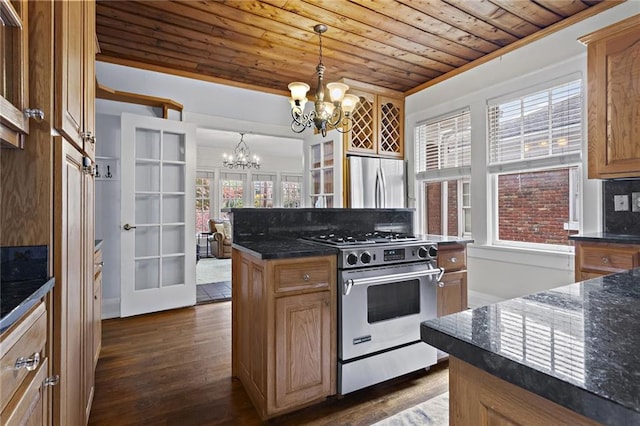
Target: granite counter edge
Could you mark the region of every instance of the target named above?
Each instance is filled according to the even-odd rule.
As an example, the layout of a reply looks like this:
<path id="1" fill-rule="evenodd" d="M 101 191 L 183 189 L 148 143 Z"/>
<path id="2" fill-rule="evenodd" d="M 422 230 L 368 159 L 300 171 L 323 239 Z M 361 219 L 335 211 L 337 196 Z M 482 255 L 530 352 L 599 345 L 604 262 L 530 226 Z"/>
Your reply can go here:
<path id="1" fill-rule="evenodd" d="M 634 424 L 640 420 L 640 413 L 620 404 L 588 391 L 567 381 L 549 375 L 543 372 L 504 357 L 498 354 L 476 346 L 435 328 L 427 321 L 420 324 L 421 340 L 463 361 L 499 378 L 522 388 L 589 418 L 605 424 Z"/>
<path id="2" fill-rule="evenodd" d="M 50 277 L 43 279 L 43 284 L 39 287 L 29 296 L 14 308 L 10 312 L 0 319 L 0 334 L 4 333 L 6 330 L 23 317 L 25 313 L 29 311 L 43 297 L 52 289 L 55 283 L 55 277 Z"/>
<path id="3" fill-rule="evenodd" d="M 312 246 L 308 243 L 305 247 L 299 246 L 290 250 L 270 251 L 266 251 L 258 249 L 249 242 L 244 243 L 233 243 L 231 247 L 263 260 L 308 257 L 328 255 L 335 255 L 339 252 L 336 248 L 321 246 Z"/>

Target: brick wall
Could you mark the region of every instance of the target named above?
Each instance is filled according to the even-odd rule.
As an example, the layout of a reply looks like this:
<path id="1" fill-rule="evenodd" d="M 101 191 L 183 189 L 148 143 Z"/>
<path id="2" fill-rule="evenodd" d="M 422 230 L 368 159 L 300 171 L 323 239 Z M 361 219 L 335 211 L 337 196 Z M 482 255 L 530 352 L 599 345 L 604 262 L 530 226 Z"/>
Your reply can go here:
<path id="1" fill-rule="evenodd" d="M 569 211 L 569 170 L 561 170 L 502 175 L 498 179 L 499 239 L 503 240 L 568 245 L 568 231 L 564 229 L 564 223 L 568 221 Z"/>
<path id="2" fill-rule="evenodd" d="M 427 232 L 431 234 L 442 234 L 441 207 L 441 185 L 438 181 L 437 183 L 426 183 L 425 185 L 427 209 L 426 210 L 428 215 L 427 224 Z"/>
<path id="3" fill-rule="evenodd" d="M 447 199 L 448 207 L 447 211 L 448 219 L 447 217 L 448 223 L 447 222 L 448 229 L 448 235 L 453 236 L 458 236 L 458 188 L 457 181 L 447 181 L 448 201 Z"/>

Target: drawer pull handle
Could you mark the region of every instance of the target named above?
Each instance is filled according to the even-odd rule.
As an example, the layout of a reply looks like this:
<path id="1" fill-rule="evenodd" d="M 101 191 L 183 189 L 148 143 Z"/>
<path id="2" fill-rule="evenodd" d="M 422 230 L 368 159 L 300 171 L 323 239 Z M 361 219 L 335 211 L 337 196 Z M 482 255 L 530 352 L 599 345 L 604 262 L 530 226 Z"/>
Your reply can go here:
<path id="1" fill-rule="evenodd" d="M 451 263 L 456 263 L 458 259 L 455 257 L 451 257 L 450 260 Z"/>
<path id="2" fill-rule="evenodd" d="M 608 257 L 602 257 L 602 263 L 604 264 L 608 264 L 609 262 L 609 261 Z"/>
<path id="3" fill-rule="evenodd" d="M 443 288 L 445 285 L 445 283 L 441 281 L 439 282 L 438 283 L 438 287 Z"/>
<path id="4" fill-rule="evenodd" d="M 100 262 L 95 264 L 95 266 L 101 269 L 104 267 L 104 261 L 102 261 Z"/>
<path id="5" fill-rule="evenodd" d="M 59 375 L 55 375 L 53 376 L 47 377 L 44 381 L 44 386 L 54 386 L 58 384 L 60 380 L 60 376 Z"/>
<path id="6" fill-rule="evenodd" d="M 40 360 L 40 356 L 39 352 L 35 352 L 31 357 L 27 358 L 25 357 L 21 357 L 17 359 L 14 367 L 17 370 L 24 368 L 28 371 L 33 371 L 38 367 Z"/>
<path id="7" fill-rule="evenodd" d="M 310 279 L 310 275 L 308 274 L 304 274 L 303 276 L 303 280 L 305 281 L 309 281 Z"/>

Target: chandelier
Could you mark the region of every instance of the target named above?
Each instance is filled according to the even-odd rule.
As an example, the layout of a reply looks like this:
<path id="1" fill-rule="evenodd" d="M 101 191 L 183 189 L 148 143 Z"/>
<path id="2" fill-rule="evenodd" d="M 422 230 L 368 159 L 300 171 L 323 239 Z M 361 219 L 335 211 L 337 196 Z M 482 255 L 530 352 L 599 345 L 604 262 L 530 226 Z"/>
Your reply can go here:
<path id="1" fill-rule="evenodd" d="M 342 133 L 349 132 L 351 123 L 351 114 L 359 100 L 357 96 L 345 93 L 350 87 L 344 83 L 333 82 L 326 85 L 329 91 L 331 102 L 325 101 L 325 86 L 323 82 L 325 67 L 322 62 L 322 35 L 329 28 L 323 24 L 318 24 L 313 28 L 319 37 L 319 62 L 316 68 L 316 73 L 318 78 L 315 96 L 314 108 L 308 113 L 304 114 L 304 108 L 307 101 L 306 95 L 310 87 L 307 83 L 299 82 L 292 82 L 288 86 L 291 92 L 291 112 L 293 119 L 290 128 L 296 133 L 300 133 L 313 125 L 326 137 L 327 129 L 331 127 Z"/>
<path id="2" fill-rule="evenodd" d="M 251 168 L 260 169 L 259 158 L 255 154 L 252 158 L 248 145 L 243 140 L 244 133 L 240 133 L 241 138 L 234 151 L 234 155 L 223 154 L 223 166 L 233 169 L 236 168 Z"/>

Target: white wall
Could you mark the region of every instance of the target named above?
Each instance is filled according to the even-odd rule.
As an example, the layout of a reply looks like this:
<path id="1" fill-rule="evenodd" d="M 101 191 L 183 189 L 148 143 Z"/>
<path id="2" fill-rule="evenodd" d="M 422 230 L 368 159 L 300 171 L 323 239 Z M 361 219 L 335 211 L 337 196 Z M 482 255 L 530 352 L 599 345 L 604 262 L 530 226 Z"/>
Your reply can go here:
<path id="1" fill-rule="evenodd" d="M 467 107 L 471 107 L 472 141 L 472 167 L 471 182 L 472 232 L 475 243 L 469 246 L 468 255 L 470 296 L 495 300 L 514 297 L 566 284 L 573 282 L 573 253 L 553 253 L 493 246 L 490 225 L 491 220 L 490 187 L 487 171 L 486 114 L 487 99 L 510 93 L 577 72 L 586 82 L 586 47 L 577 41 L 579 37 L 638 13 L 640 9 L 640 2 L 633 0 L 617 6 L 445 81 L 407 97 L 405 107 L 406 156 L 409 160 L 410 176 L 415 174 L 413 134 L 416 123 Z M 586 161 L 583 159 L 582 232 L 600 231 L 602 220 L 601 216 L 600 181 L 587 181 Z M 409 181 L 409 193 L 416 194 L 415 181 Z M 583 154 L 584 159 L 587 151 L 585 139 Z"/>

